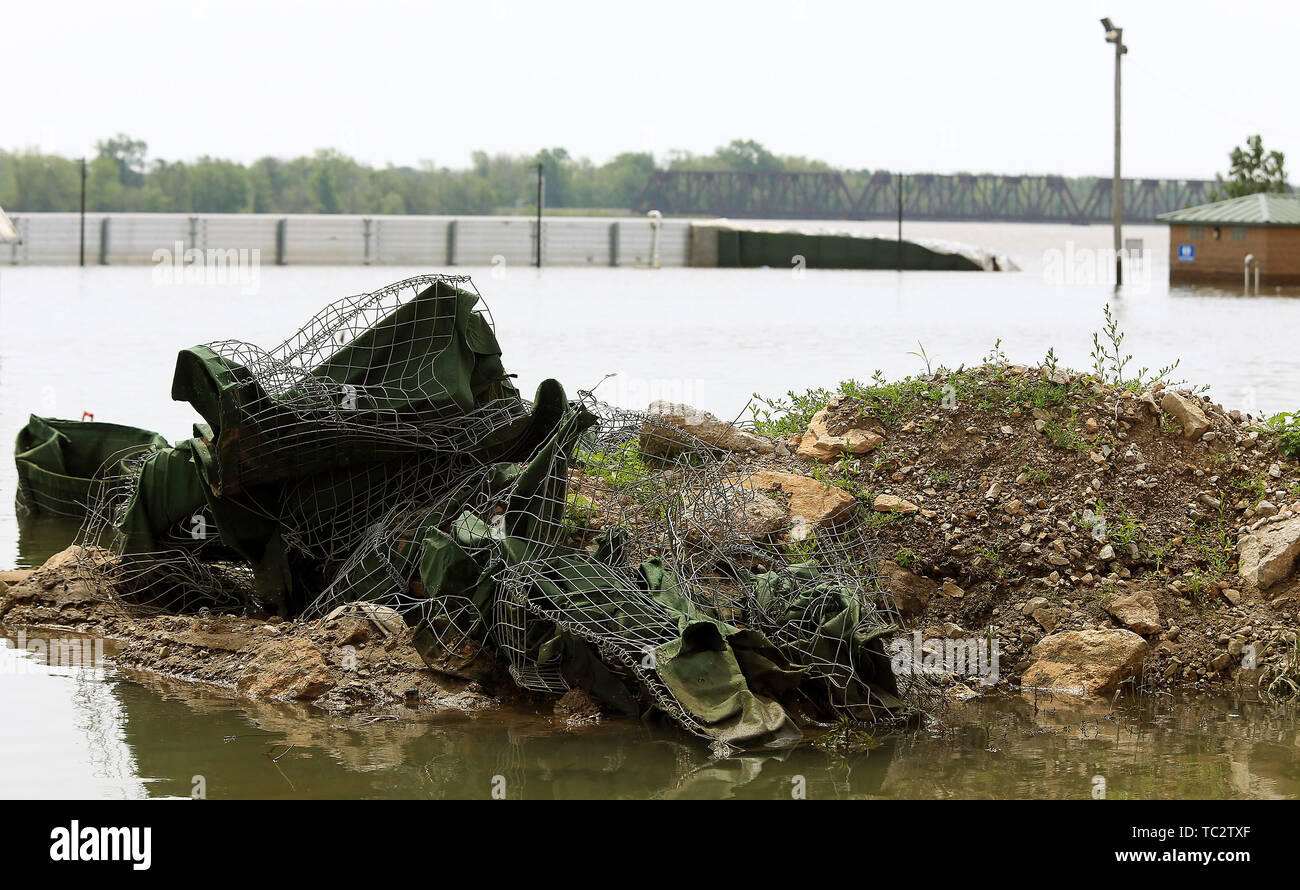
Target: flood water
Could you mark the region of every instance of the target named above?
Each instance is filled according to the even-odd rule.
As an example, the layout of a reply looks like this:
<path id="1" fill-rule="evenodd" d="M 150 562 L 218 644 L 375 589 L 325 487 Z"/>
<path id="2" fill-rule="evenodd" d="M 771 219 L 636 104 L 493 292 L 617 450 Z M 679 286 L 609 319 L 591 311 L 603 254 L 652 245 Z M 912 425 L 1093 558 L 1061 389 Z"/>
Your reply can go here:
<path id="1" fill-rule="evenodd" d="M 1300 724 L 1295 710 L 1231 700 L 1175 701 L 1164 696 L 1112 707 L 1008 696 L 956 705 L 926 728 L 879 736 L 872 750 L 844 755 L 812 747 L 715 759 L 705 744 L 683 734 L 622 721 L 572 728 L 550 718 L 497 711 L 475 715 L 418 715 L 413 711 L 363 717 L 332 717 L 307 707 L 238 701 L 203 687 L 117 671 L 111 666 L 94 670 L 46 666 L 48 658 L 29 652 L 33 640 L 10 632 L 0 643 L 0 736 L 0 796 L 94 798 L 190 797 L 199 791 L 208 798 L 645 798 L 790 798 L 797 788 L 810 799 L 911 798 L 1091 798 L 1101 777 L 1107 798 L 1291 798 L 1300 796 Z"/>
<path id="2" fill-rule="evenodd" d="M 922 348 L 936 366 L 978 363 L 998 342 L 1010 361 L 1037 362 L 1052 346 L 1063 365 L 1086 369 L 1103 306 L 1110 301 L 1137 369 L 1182 360 L 1175 377 L 1208 384 L 1218 401 L 1259 414 L 1300 409 L 1300 298 L 1280 291 L 1247 298 L 1229 289 L 1168 288 L 1167 235 L 1162 227 L 1129 227 L 1150 252 L 1145 267 L 1116 295 L 1089 252 L 1110 244 L 1106 227 L 915 224 L 904 234 L 964 241 L 1009 254 L 1024 270 L 1017 273 L 914 273 L 838 271 L 562 268 L 439 269 L 260 267 L 252 281 L 181 285 L 155 283 L 151 267 L 0 268 L 0 439 L 10 443 L 30 413 L 150 427 L 172 440 L 188 437 L 197 414 L 168 396 L 178 349 L 227 337 L 274 347 L 331 300 L 431 270 L 470 273 L 494 313 L 505 362 L 526 393 L 548 376 L 572 390 L 592 388 L 606 401 L 638 409 L 658 398 L 689 402 L 728 418 L 744 415 L 751 393 L 776 394 L 883 371 L 889 377 L 923 371 Z M 839 756 L 813 749 L 716 761 L 693 739 L 616 722 L 574 730 L 520 715 L 384 719 L 365 725 L 303 709 L 238 703 L 212 691 L 117 673 L 110 664 L 100 672 L 31 669 L 32 657 L 11 648 L 0 650 L 0 713 L 24 717 L 0 721 L 0 796 L 190 796 L 195 776 L 204 776 L 209 797 L 479 797 L 503 776 L 507 796 L 788 797 L 795 777 L 805 777 L 809 797 L 1083 797 L 1104 776 L 1110 797 L 1264 797 L 1300 795 L 1300 737 L 1293 712 L 1244 702 L 1148 700 L 1098 712 L 1011 697 L 956 706 L 936 727 L 882 738 L 870 754 Z M 72 540 L 75 522 L 18 523 L 12 511 L 16 472 L 8 459 L 0 463 L 0 567 L 37 565 Z M 890 224 L 862 224 L 858 230 L 892 232 Z"/>

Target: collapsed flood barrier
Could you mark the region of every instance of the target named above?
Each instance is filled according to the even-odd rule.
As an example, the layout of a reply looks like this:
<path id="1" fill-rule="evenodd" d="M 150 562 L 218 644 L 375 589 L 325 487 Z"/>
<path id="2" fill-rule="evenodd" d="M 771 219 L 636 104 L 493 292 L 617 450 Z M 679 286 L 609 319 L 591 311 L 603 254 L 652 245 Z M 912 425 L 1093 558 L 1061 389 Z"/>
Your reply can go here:
<path id="1" fill-rule="evenodd" d="M 18 481 L 15 499 L 15 511 L 20 516 L 84 517 L 88 504 L 98 496 L 97 486 L 104 475 L 105 464 L 114 461 L 126 461 L 135 455 L 168 445 L 167 441 L 157 433 L 132 427 L 109 423 L 65 420 L 31 415 L 28 422 L 18 433 L 15 443 L 15 461 Z M 123 473 L 126 467 L 119 467 L 112 475 Z"/>
<path id="2" fill-rule="evenodd" d="M 416 645 L 428 665 L 450 673 L 487 650 L 505 662 L 514 681 L 525 689 L 552 693 L 581 687 L 611 709 L 630 714 L 663 713 L 689 731 L 727 746 L 781 745 L 800 739 L 799 725 L 842 719 L 879 722 L 909 715 L 885 650 L 897 614 L 879 580 L 869 528 L 855 515 L 831 530 L 795 526 L 747 474 L 741 457 L 650 414 L 618 410 L 548 379 L 526 401 L 506 373 L 489 313 L 469 278 L 428 274 L 329 305 L 288 341 L 268 351 L 234 340 L 182 350 L 176 364 L 171 396 L 190 403 L 202 418 L 190 439 L 108 458 L 99 474 L 80 539 L 82 575 L 130 611 L 241 610 L 318 618 L 357 600 L 392 607 L 414 628 Z"/>

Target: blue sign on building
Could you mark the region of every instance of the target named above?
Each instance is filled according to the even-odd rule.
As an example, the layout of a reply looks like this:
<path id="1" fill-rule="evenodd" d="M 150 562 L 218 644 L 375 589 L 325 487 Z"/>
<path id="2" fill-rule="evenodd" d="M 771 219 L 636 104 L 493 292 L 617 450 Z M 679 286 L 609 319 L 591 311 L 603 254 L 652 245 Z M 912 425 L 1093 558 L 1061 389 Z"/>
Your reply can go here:
<path id="1" fill-rule="evenodd" d="M 1181 262 L 1191 262 L 1195 260 L 1195 246 L 1192 244 L 1179 244 L 1178 249 L 1178 260 Z"/>

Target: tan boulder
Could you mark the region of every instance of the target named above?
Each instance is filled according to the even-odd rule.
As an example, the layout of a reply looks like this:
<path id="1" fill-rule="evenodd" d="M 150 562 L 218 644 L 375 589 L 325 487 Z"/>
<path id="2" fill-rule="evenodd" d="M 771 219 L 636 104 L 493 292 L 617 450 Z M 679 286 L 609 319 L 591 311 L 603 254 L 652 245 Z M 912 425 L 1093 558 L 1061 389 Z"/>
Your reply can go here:
<path id="1" fill-rule="evenodd" d="M 255 656 L 245 667 L 236 684 L 238 692 L 254 698 L 288 700 L 314 700 L 335 687 L 336 681 L 320 650 L 308 640 L 299 638 L 269 640 L 260 646 Z"/>
<path id="2" fill-rule="evenodd" d="M 853 454 L 866 454 L 885 441 L 882 436 L 874 431 L 849 427 L 838 433 L 831 433 L 829 408 L 823 408 L 814 415 L 801 439 L 796 453 L 798 457 L 808 460 L 830 461 L 838 459 L 846 452 Z"/>
<path id="3" fill-rule="evenodd" d="M 880 494 L 873 500 L 873 509 L 879 512 L 893 512 L 909 514 L 916 513 L 920 507 L 898 496 L 887 494 Z"/>
<path id="4" fill-rule="evenodd" d="M 1181 427 L 1185 438 L 1192 441 L 1199 440 L 1203 434 L 1212 429 L 1212 424 L 1202 409 L 1192 398 L 1173 391 L 1167 391 L 1162 394 L 1160 404 L 1162 409 L 1173 417 Z"/>
<path id="5" fill-rule="evenodd" d="M 928 605 L 937 588 L 935 582 L 919 576 L 891 561 L 885 561 L 884 566 L 885 581 L 901 616 L 908 617 L 921 613 Z"/>
<path id="6" fill-rule="evenodd" d="M 1254 584 L 1262 591 L 1289 577 L 1295 569 L 1297 560 L 1300 555 L 1300 516 L 1279 522 L 1274 522 L 1260 527 L 1242 539 L 1238 572 L 1241 577 Z"/>
<path id="7" fill-rule="evenodd" d="M 851 513 L 857 499 L 843 490 L 803 475 L 770 470 L 762 470 L 744 479 L 743 486 L 758 492 L 778 492 L 788 497 L 788 510 L 791 523 L 790 536 L 791 540 L 804 540 L 818 528 L 833 526 Z"/>
<path id="8" fill-rule="evenodd" d="M 648 416 L 642 426 L 639 443 L 646 454 L 669 456 L 696 449 L 707 448 L 742 453 L 746 452 L 768 454 L 774 451 L 774 444 L 767 439 L 720 419 L 711 413 L 685 405 L 656 400 L 647 409 Z"/>
<path id="9" fill-rule="evenodd" d="M 1124 629 L 1092 629 L 1088 630 L 1059 632 L 1045 637 L 1036 644 L 1031 652 L 1032 664 L 1022 677 L 1021 684 L 1023 688 L 1034 688 L 1079 695 L 1099 695 L 1113 692 L 1121 682 L 1138 672 L 1149 648 L 1147 642 L 1134 632 Z"/>
<path id="10" fill-rule="evenodd" d="M 1146 635 L 1158 632 L 1162 627 L 1161 617 L 1155 599 L 1149 591 L 1139 591 L 1115 599 L 1106 607 L 1108 612 L 1123 625 L 1136 633 Z"/>

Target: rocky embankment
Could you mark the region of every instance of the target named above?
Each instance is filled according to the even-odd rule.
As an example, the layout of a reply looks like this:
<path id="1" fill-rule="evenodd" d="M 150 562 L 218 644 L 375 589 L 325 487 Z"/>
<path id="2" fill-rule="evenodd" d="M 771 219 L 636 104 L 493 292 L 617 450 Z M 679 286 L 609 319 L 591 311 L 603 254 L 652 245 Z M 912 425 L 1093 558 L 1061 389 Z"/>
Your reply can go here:
<path id="1" fill-rule="evenodd" d="M 998 645 L 999 669 L 983 687 L 957 672 L 942 676 L 955 690 L 1034 688 L 1106 696 L 1126 688 L 1218 691 L 1233 685 L 1292 695 L 1300 678 L 1296 643 L 1300 545 L 1300 465 L 1280 454 L 1275 434 L 1242 415 L 1195 395 L 1162 387 L 1110 386 L 1090 376 L 999 363 L 889 383 L 843 384 L 837 393 L 808 394 L 744 431 L 691 407 L 657 403 L 649 408 L 654 420 L 691 433 L 678 443 L 658 431 L 659 448 L 714 443 L 746 487 L 765 496 L 749 500 L 731 528 L 801 546 L 858 516 L 870 525 L 878 541 L 882 580 L 897 604 L 906 635 L 937 651 L 952 641 L 982 639 Z M 70 549 L 33 572 L 0 573 L 0 620 L 7 625 L 77 630 L 122 641 L 119 664 L 214 685 L 253 698 L 310 701 L 333 711 L 374 711 L 401 707 L 475 709 L 507 702 L 570 719 L 589 719 L 599 708 L 581 692 L 555 697 L 523 695 L 487 652 L 454 676 L 430 669 L 421 660 L 399 615 L 361 602 L 313 622 L 221 615 L 132 617 L 115 608 L 82 580 Z"/>
<path id="2" fill-rule="evenodd" d="M 758 428 L 798 427 L 774 438 L 771 453 L 746 445 L 752 486 L 781 492 L 796 529 L 832 529 L 855 510 L 865 515 L 878 537 L 884 583 L 892 592 L 907 630 L 941 649 L 943 640 L 979 638 L 998 641 L 1001 684 L 1092 694 L 1113 694 L 1120 686 L 1207 691 L 1238 685 L 1293 695 L 1297 680 L 1297 607 L 1300 603 L 1300 466 L 1279 454 L 1276 436 L 1252 419 L 1192 393 L 1163 387 L 1110 386 L 1088 375 L 998 363 L 891 383 L 847 384 L 822 399 L 801 398 L 785 413 Z M 686 417 L 690 412 L 661 405 L 663 416 Z"/>

